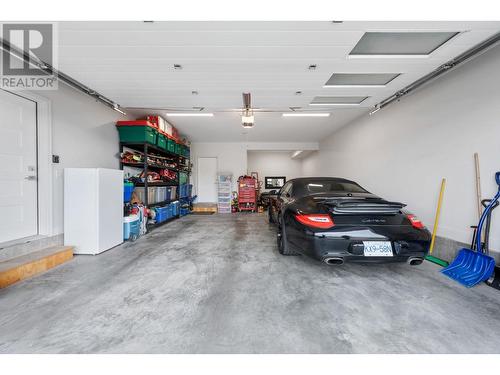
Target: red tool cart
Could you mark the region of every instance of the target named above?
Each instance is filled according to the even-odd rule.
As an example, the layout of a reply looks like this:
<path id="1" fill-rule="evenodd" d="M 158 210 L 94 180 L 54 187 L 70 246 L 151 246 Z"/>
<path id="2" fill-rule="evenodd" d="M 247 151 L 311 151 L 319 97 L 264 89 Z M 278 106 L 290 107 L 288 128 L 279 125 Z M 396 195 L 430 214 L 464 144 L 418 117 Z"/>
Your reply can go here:
<path id="1" fill-rule="evenodd" d="M 256 199 L 256 194 L 257 180 L 251 176 L 240 176 L 238 180 L 238 205 L 239 211 L 250 211 L 255 212 L 257 208 Z"/>

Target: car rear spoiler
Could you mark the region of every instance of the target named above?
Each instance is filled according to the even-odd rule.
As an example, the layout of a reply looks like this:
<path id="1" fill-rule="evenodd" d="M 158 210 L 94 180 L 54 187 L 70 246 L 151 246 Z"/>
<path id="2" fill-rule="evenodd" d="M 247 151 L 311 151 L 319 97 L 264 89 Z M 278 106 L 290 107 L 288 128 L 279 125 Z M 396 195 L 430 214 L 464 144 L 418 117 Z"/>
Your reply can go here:
<path id="1" fill-rule="evenodd" d="M 333 213 L 338 214 L 358 214 L 362 213 L 375 214 L 392 214 L 399 213 L 399 211 L 407 205 L 397 202 L 391 202 L 381 199 L 379 200 L 352 200 L 344 202 L 332 202 L 331 204 Z M 327 204 L 329 202 L 324 202 Z"/>

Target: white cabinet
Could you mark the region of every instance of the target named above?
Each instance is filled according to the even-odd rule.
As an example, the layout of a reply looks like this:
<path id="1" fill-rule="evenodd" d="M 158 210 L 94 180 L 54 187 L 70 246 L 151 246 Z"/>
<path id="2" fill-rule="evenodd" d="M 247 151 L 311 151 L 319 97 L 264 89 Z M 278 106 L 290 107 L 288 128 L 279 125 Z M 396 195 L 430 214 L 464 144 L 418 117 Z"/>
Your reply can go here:
<path id="1" fill-rule="evenodd" d="M 119 170 L 96 168 L 65 168 L 64 173 L 64 245 L 73 246 L 75 254 L 98 254 L 123 242 L 123 171 Z"/>

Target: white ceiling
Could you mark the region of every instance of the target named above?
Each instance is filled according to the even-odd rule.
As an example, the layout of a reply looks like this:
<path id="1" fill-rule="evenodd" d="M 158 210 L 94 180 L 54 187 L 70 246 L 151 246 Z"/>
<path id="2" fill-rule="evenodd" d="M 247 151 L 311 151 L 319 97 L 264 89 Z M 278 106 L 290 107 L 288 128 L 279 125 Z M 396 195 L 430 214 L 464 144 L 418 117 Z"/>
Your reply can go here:
<path id="1" fill-rule="evenodd" d="M 174 118 L 168 119 L 193 141 L 318 141 L 355 118 L 366 113 L 374 105 L 457 55 L 500 31 L 500 22 L 345 22 L 340 24 L 327 22 L 60 22 L 59 27 L 59 69 L 125 107 L 163 108 L 160 110 L 126 110 L 130 114 L 137 116 L 152 112 L 164 115 L 167 109 L 190 109 L 194 107 L 203 107 L 216 115 L 211 118 Z M 460 31 L 460 34 L 425 58 L 389 58 L 349 59 L 348 54 L 366 31 L 418 31 Z M 385 87 L 361 88 L 322 88 L 333 73 L 357 73 L 403 73 Z M 278 113 L 256 113 L 255 128 L 246 131 L 241 127 L 240 114 L 219 112 L 242 107 L 242 92 L 252 92 L 253 107 L 276 111 Z M 370 96 L 358 107 L 312 107 L 308 105 L 314 96 Z M 280 113 L 291 107 L 301 107 L 305 109 L 333 113 L 329 118 L 282 118 Z M 182 64 L 183 70 L 174 70 L 173 64 Z M 307 68 L 316 63 L 317 69 L 312 71 Z M 198 91 L 198 95 L 190 94 L 194 90 Z M 302 95 L 295 95 L 296 91 L 302 91 Z"/>

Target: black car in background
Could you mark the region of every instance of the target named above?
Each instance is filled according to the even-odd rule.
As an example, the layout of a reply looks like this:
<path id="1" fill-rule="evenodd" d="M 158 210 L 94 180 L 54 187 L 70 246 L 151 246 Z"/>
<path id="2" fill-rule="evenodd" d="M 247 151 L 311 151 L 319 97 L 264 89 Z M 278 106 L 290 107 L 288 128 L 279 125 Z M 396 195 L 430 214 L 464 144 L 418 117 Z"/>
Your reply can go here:
<path id="1" fill-rule="evenodd" d="M 385 200 L 369 192 L 353 181 L 340 178 L 313 177 L 289 180 L 271 200 L 268 210 L 269 221 L 278 225 L 277 241 L 280 253 L 284 255 L 303 254 L 332 265 L 348 262 L 407 262 L 412 265 L 421 264 L 429 249 L 431 234 L 417 217 L 404 209 L 404 204 Z"/>
<path id="2" fill-rule="evenodd" d="M 270 205 L 270 201 L 276 197 L 278 193 L 278 190 L 272 190 L 268 191 L 265 191 L 259 194 L 259 201 L 258 203 L 259 205 L 264 207 L 264 209 L 268 209 L 269 205 Z"/>

